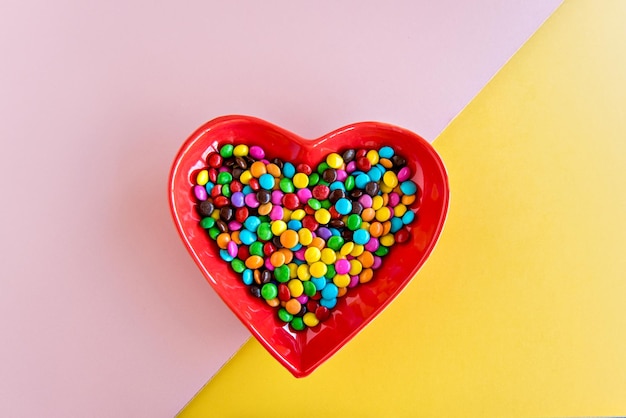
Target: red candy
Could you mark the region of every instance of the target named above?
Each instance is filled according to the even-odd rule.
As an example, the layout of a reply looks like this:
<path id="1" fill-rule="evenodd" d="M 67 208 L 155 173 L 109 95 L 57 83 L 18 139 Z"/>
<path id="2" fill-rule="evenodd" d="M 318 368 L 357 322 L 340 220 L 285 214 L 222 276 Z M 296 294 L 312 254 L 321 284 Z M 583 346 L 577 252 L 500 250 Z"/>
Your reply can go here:
<path id="1" fill-rule="evenodd" d="M 222 185 L 220 184 L 218 184 L 214 186 L 211 191 L 211 196 L 214 198 L 221 195 L 222 193 Z"/>
<path id="2" fill-rule="evenodd" d="M 317 185 L 313 188 L 312 193 L 313 197 L 318 200 L 324 200 L 328 198 L 330 191 L 329 187 L 325 185 Z"/>
<path id="3" fill-rule="evenodd" d="M 227 206 L 229 204 L 229 200 L 227 197 L 223 196 L 220 195 L 220 196 L 215 197 L 213 201 L 215 207 L 219 208 Z"/>
<path id="4" fill-rule="evenodd" d="M 369 171 L 371 168 L 371 162 L 365 157 L 361 157 L 356 160 L 356 165 L 357 169 L 358 169 L 365 172 Z"/>
<path id="5" fill-rule="evenodd" d="M 300 205 L 300 201 L 296 194 L 292 193 L 288 193 L 283 196 L 282 201 L 283 206 L 287 208 L 288 209 L 293 210 L 297 209 Z"/>
<path id="6" fill-rule="evenodd" d="M 214 168 L 218 168 L 222 165 L 223 161 L 223 160 L 222 156 L 218 153 L 212 153 L 208 155 L 207 161 L 209 166 Z"/>
<path id="7" fill-rule="evenodd" d="M 249 215 L 249 211 L 247 207 L 240 207 L 242 208 L 238 208 L 235 212 L 235 220 L 240 223 L 242 223 L 247 219 Z"/>
<path id="8" fill-rule="evenodd" d="M 307 164 L 303 163 L 296 165 L 296 171 L 299 172 L 306 174 L 307 176 L 311 175 L 312 171 L 312 168 Z"/>
<path id="9" fill-rule="evenodd" d="M 329 318 L 330 314 L 330 310 L 327 308 L 323 306 L 319 306 L 315 311 L 315 315 L 316 317 L 319 321 L 323 321 Z"/>
<path id="10" fill-rule="evenodd" d="M 306 215 L 302 220 L 302 224 L 303 228 L 306 228 L 313 232 L 317 229 L 319 225 L 315 219 L 314 216 L 308 215 Z"/>
<path id="11" fill-rule="evenodd" d="M 394 238 L 395 242 L 399 243 L 403 243 L 407 241 L 408 240 L 410 235 L 407 229 L 406 228 L 402 228 L 395 233 Z"/>

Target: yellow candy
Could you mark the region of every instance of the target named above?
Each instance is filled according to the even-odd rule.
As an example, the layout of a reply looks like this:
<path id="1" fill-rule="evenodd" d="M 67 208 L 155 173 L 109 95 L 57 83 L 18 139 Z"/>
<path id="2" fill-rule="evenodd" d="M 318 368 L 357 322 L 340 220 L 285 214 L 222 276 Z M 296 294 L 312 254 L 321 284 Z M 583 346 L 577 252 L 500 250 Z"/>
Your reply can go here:
<path id="1" fill-rule="evenodd" d="M 286 265 L 288 266 L 290 272 L 290 276 L 289 274 L 290 279 L 294 279 L 297 278 L 297 273 L 298 265 L 294 263 L 290 263 Z"/>
<path id="2" fill-rule="evenodd" d="M 396 174 L 392 171 L 386 171 L 383 176 L 383 183 L 389 187 L 391 188 L 395 188 L 398 184 L 398 180 Z"/>
<path id="3" fill-rule="evenodd" d="M 330 248 L 324 248 L 321 252 L 321 261 L 327 265 L 334 264 L 336 260 L 336 254 L 334 250 Z"/>
<path id="4" fill-rule="evenodd" d="M 305 281 L 310 280 L 311 276 L 309 267 L 307 264 L 303 264 L 298 266 L 297 271 L 297 276 L 300 280 Z"/>
<path id="5" fill-rule="evenodd" d="M 298 297 L 302 295 L 304 291 L 303 285 L 301 281 L 297 279 L 292 279 L 287 283 L 287 287 L 289 288 L 290 293 L 292 297 Z"/>
<path id="6" fill-rule="evenodd" d="M 310 230 L 306 228 L 301 228 L 298 232 L 299 237 L 299 241 L 303 246 L 307 246 L 312 243 L 313 238 L 312 234 Z"/>
<path id="7" fill-rule="evenodd" d="M 319 320 L 318 319 L 313 312 L 306 312 L 302 318 L 302 319 L 305 325 L 309 327 L 313 327 L 319 324 Z"/>
<path id="8" fill-rule="evenodd" d="M 375 216 L 377 221 L 383 222 L 387 221 L 391 216 L 391 212 L 389 208 L 387 207 L 382 207 L 376 211 L 376 215 Z"/>
<path id="9" fill-rule="evenodd" d="M 354 257 L 358 257 L 359 256 L 363 253 L 364 249 L 364 246 L 359 244 L 354 244 L 354 247 L 350 254 L 351 255 Z"/>
<path id="10" fill-rule="evenodd" d="M 321 256 L 321 252 L 318 248 L 314 247 L 309 247 L 305 252 L 304 256 L 307 263 L 312 264 L 320 260 Z"/>
<path id="11" fill-rule="evenodd" d="M 384 202 L 382 196 L 378 195 L 372 198 L 372 209 L 376 211 L 382 207 Z"/>
<path id="12" fill-rule="evenodd" d="M 242 172 L 242 173 L 239 180 L 242 184 L 247 185 L 253 177 L 251 172 L 248 170 L 246 170 Z"/>
<path id="13" fill-rule="evenodd" d="M 380 238 L 380 244 L 384 246 L 388 247 L 392 246 L 395 242 L 394 235 L 390 233 L 385 235 Z"/>
<path id="14" fill-rule="evenodd" d="M 340 253 L 342 256 L 346 256 L 348 255 L 353 251 L 354 247 L 355 244 L 352 242 L 347 242 L 341 247 L 340 251 Z"/>
<path id="15" fill-rule="evenodd" d="M 292 181 L 294 186 L 297 188 L 301 189 L 307 187 L 309 183 L 309 179 L 307 175 L 303 173 L 296 173 L 293 177 Z"/>
<path id="16" fill-rule="evenodd" d="M 326 209 L 322 208 L 316 211 L 314 216 L 316 221 L 320 224 L 328 224 L 328 223 L 331 219 L 331 215 L 329 211 Z"/>
<path id="17" fill-rule="evenodd" d="M 370 162 L 372 165 L 376 165 L 379 161 L 379 155 L 377 151 L 375 150 L 371 150 L 367 152 L 366 157 Z"/>
<path id="18" fill-rule="evenodd" d="M 233 150 L 233 155 L 236 157 L 242 157 L 248 155 L 249 149 L 247 145 L 241 144 L 236 146 L 235 146 Z"/>
<path id="19" fill-rule="evenodd" d="M 332 153 L 327 156 L 326 161 L 329 167 L 336 169 L 339 169 L 343 164 L 343 159 L 339 154 L 335 153 Z"/>
<path id="20" fill-rule="evenodd" d="M 333 278 L 333 282 L 336 286 L 340 288 L 343 287 L 347 287 L 350 283 L 350 276 L 347 274 L 336 274 Z"/>
<path id="21" fill-rule="evenodd" d="M 327 272 L 327 265 L 320 261 L 319 261 L 312 264 L 309 269 L 310 274 L 314 277 L 319 278 L 323 277 Z"/>
<path id="22" fill-rule="evenodd" d="M 274 236 L 280 236 L 281 234 L 287 230 L 287 225 L 284 221 L 280 220 L 275 220 L 277 221 L 272 221 L 271 226 L 271 230 Z"/>
<path id="23" fill-rule="evenodd" d="M 398 205 L 394 207 L 394 216 L 398 217 L 402 217 L 406 212 L 407 211 L 407 207 L 403 204 L 398 204 Z"/>
<path id="24" fill-rule="evenodd" d="M 292 211 L 290 209 L 284 208 L 283 209 L 283 216 L 282 220 L 285 222 L 287 222 L 292 219 L 291 218 Z"/>
<path id="25" fill-rule="evenodd" d="M 218 220 L 220 218 L 220 214 L 218 209 L 216 209 L 211 213 L 211 217 L 216 220 Z"/>
<path id="26" fill-rule="evenodd" d="M 380 191 L 383 193 L 389 193 L 393 191 L 393 188 L 388 186 L 383 183 L 381 183 L 380 186 Z"/>
<path id="27" fill-rule="evenodd" d="M 290 219 L 294 220 L 298 220 L 300 221 L 306 216 L 306 212 L 302 209 L 295 209 L 291 214 Z"/>
<path id="28" fill-rule="evenodd" d="M 363 267 L 360 261 L 353 259 L 354 260 L 350 260 L 350 265 L 351 265 L 349 273 L 349 275 L 354 276 L 352 275 L 357 275 L 362 272 Z"/>
<path id="29" fill-rule="evenodd" d="M 196 178 L 196 183 L 201 186 L 203 186 L 207 184 L 209 179 L 208 172 L 207 170 L 201 170 L 198 174 Z"/>

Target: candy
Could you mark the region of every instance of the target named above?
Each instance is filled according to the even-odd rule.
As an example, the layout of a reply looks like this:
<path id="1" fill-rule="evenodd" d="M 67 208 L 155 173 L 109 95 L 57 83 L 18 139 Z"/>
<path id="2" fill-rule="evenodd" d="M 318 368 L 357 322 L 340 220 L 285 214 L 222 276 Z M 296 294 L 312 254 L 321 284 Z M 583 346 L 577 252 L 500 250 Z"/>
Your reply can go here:
<path id="1" fill-rule="evenodd" d="M 276 311 L 277 319 L 296 331 L 317 327 L 331 316 L 334 308 L 351 289 L 373 280 L 375 271 L 393 246 L 410 240 L 411 226 L 416 220 L 415 202 L 419 202 L 419 187 L 412 179 L 412 173 L 405 159 L 392 148 L 385 145 L 379 149 L 349 149 L 329 154 L 316 167 L 267 157 L 262 147 L 243 143 L 221 145 L 218 151 L 209 152 L 206 158 L 207 165 L 194 173 L 192 194 L 196 201 L 196 211 L 200 218 L 199 225 L 217 245 L 219 257 L 230 264 L 252 295 Z"/>

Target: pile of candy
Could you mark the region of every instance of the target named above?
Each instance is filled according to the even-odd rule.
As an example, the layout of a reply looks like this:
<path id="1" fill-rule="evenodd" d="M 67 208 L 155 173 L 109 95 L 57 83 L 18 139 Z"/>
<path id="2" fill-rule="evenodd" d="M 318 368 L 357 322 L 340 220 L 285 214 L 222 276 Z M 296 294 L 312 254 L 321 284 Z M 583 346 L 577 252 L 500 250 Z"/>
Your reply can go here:
<path id="1" fill-rule="evenodd" d="M 270 306 L 278 309 L 278 318 L 296 331 L 315 326 L 329 317 L 338 300 L 351 288 L 370 281 L 393 245 L 409 240 L 408 225 L 414 221 L 415 213 L 411 208 L 419 193 L 405 159 L 395 153 L 393 148 L 385 146 L 377 150 L 349 149 L 340 154 L 332 153 L 314 170 L 307 164 L 294 165 L 276 158 L 269 161 L 259 146 L 225 144 L 218 152 L 211 152 L 207 158 L 208 167 L 197 173 L 193 192 L 197 200 L 197 210 L 202 218 L 200 224 L 217 244 L 220 256 L 242 279 L 255 297 L 261 298 Z"/>

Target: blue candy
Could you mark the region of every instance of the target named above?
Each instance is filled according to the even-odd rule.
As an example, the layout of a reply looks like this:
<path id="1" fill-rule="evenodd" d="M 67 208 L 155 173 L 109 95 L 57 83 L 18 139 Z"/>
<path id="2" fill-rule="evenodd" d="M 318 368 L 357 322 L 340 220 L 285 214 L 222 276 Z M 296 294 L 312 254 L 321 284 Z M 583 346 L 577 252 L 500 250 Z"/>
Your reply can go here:
<path id="1" fill-rule="evenodd" d="M 394 154 L 394 149 L 388 146 L 384 146 L 379 149 L 378 153 L 381 158 L 385 158 L 390 159 Z"/>
<path id="2" fill-rule="evenodd" d="M 347 215 L 351 213 L 352 209 L 352 202 L 348 199 L 344 198 L 340 198 L 335 204 L 335 208 L 338 213 L 342 215 Z"/>
<path id="3" fill-rule="evenodd" d="M 353 240 L 356 244 L 363 245 L 364 245 L 368 243 L 370 239 L 370 234 L 367 230 L 363 229 L 359 229 L 354 232 L 353 236 Z"/>
<path id="4" fill-rule="evenodd" d="M 287 224 L 288 229 L 299 231 L 302 227 L 302 222 L 299 220 L 291 219 Z"/>
<path id="5" fill-rule="evenodd" d="M 409 181 L 402 182 L 400 185 L 400 190 L 406 195 L 413 195 L 417 192 L 417 188 L 416 184 L 412 181 L 408 180 Z"/>
<path id="6" fill-rule="evenodd" d="M 242 274 L 242 277 L 244 284 L 249 285 L 251 285 L 253 281 L 253 271 L 250 269 L 245 269 Z"/>
<path id="7" fill-rule="evenodd" d="M 275 181 L 274 177 L 270 174 L 264 174 L 259 177 L 259 183 L 260 187 L 266 190 L 270 190 L 274 187 Z"/>
<path id="8" fill-rule="evenodd" d="M 226 249 L 220 249 L 219 254 L 222 259 L 227 262 L 228 262 L 232 261 L 235 257 L 231 256 Z"/>
<path id="9" fill-rule="evenodd" d="M 244 222 L 243 224 L 245 228 L 249 231 L 254 232 L 256 232 L 258 228 L 261 223 L 261 221 L 258 217 L 254 216 L 249 216 Z"/>
<path id="10" fill-rule="evenodd" d="M 335 298 L 330 299 L 325 298 L 321 298 L 319 304 L 320 302 L 320 305 L 325 307 L 329 309 L 331 309 L 335 307 L 337 303 L 337 299 Z"/>
<path id="11" fill-rule="evenodd" d="M 311 277 L 310 281 L 314 284 L 317 291 L 320 291 L 326 287 L 327 281 L 324 277 L 320 278 Z"/>
<path id="12" fill-rule="evenodd" d="M 345 192 L 345 187 L 344 183 L 339 181 L 334 181 L 336 182 L 332 182 L 329 186 L 329 190 L 332 191 L 338 189 L 344 190 Z"/>
<path id="13" fill-rule="evenodd" d="M 391 220 L 390 222 L 391 222 L 390 232 L 393 233 L 394 233 L 401 229 L 403 225 L 403 223 L 402 219 L 394 216 Z"/>
<path id="14" fill-rule="evenodd" d="M 239 234 L 239 238 L 243 244 L 247 245 L 251 244 L 257 240 L 257 238 L 256 234 L 246 229 L 242 229 Z"/>
<path id="15" fill-rule="evenodd" d="M 337 297 L 338 295 L 338 288 L 335 284 L 331 282 L 326 285 L 321 292 L 322 298 L 329 299 L 333 299 Z"/>
<path id="16" fill-rule="evenodd" d="M 408 210 L 402 217 L 401 219 L 403 224 L 407 225 L 411 223 L 415 218 L 415 213 L 410 210 Z"/>
<path id="17" fill-rule="evenodd" d="M 382 172 L 377 166 L 373 166 L 368 172 L 367 175 L 369 176 L 372 181 L 379 182 L 382 177 Z"/>
<path id="18" fill-rule="evenodd" d="M 355 184 L 357 188 L 364 189 L 367 183 L 371 181 L 370 177 L 366 174 L 359 174 L 355 179 Z"/>
<path id="19" fill-rule="evenodd" d="M 284 164 L 282 172 L 284 176 L 288 178 L 292 178 L 295 175 L 296 171 L 296 170 L 293 164 L 289 162 L 284 163 Z"/>

